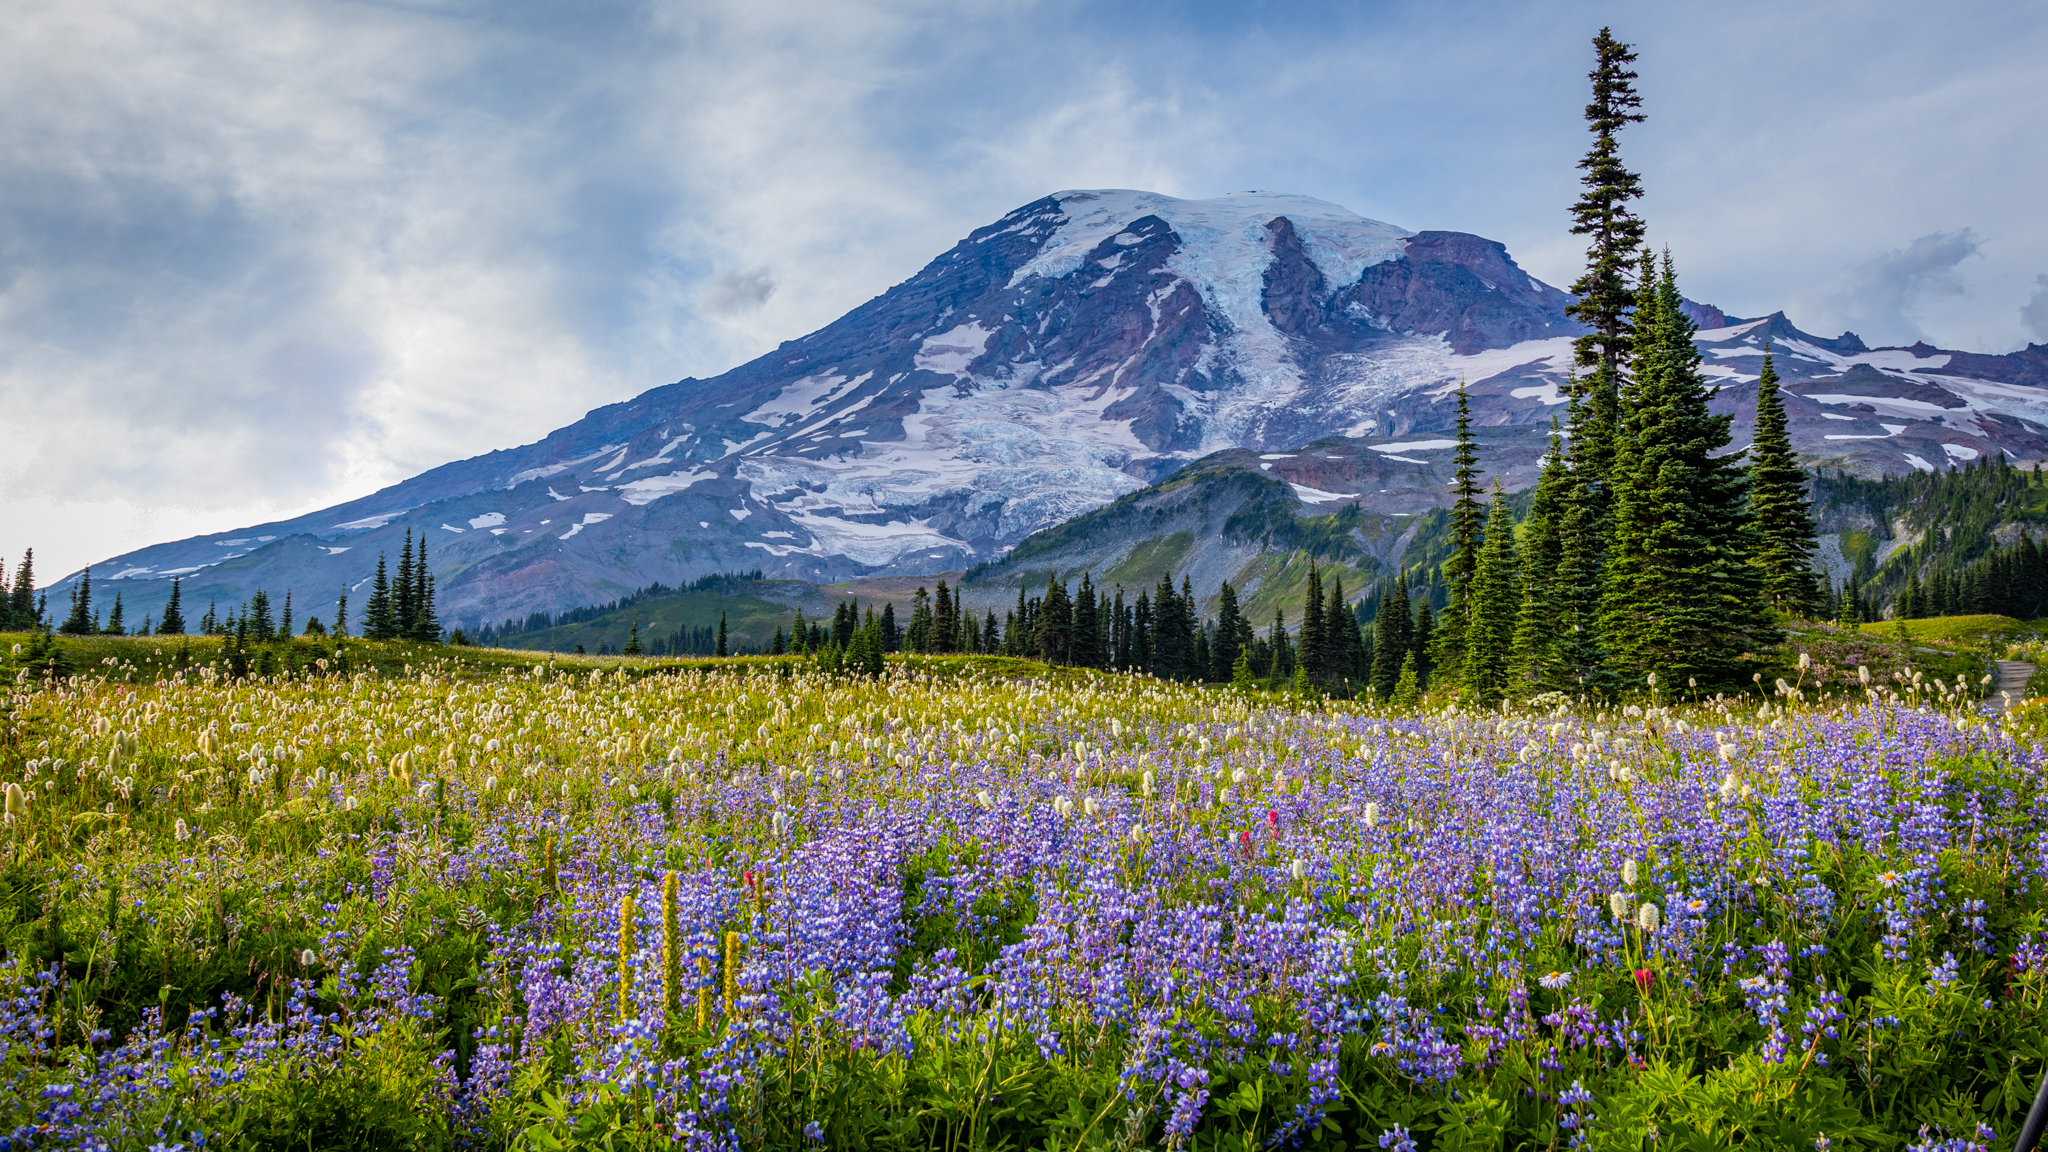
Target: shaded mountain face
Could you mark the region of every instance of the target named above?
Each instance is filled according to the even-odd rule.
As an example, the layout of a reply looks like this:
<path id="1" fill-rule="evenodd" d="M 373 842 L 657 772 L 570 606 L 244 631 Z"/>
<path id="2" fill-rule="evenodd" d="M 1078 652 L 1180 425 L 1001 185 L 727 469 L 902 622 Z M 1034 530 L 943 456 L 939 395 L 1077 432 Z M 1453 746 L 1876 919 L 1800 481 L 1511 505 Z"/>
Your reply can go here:
<path id="1" fill-rule="evenodd" d="M 187 577 L 187 605 L 294 589 L 300 613 L 323 612 L 345 585 L 359 607 L 379 552 L 395 557 L 405 531 L 428 539 L 444 620 L 468 625 L 607 600 L 635 587 L 739 569 L 816 581 L 965 569 L 998 557 L 1032 533 L 1141 490 L 1216 452 L 1282 453 L 1335 436 L 1378 442 L 1442 439 L 1460 380 L 1468 382 L 1478 423 L 1540 432 L 1562 408 L 1576 325 L 1564 315 L 1569 296 L 1526 275 L 1498 243 L 1456 232 L 1412 233 L 1306 197 L 1254 192 L 1196 201 L 1130 191 L 1067 191 L 1033 202 L 978 230 L 911 278 L 820 330 L 711 380 L 685 380 L 600 409 L 535 443 L 451 463 L 359 500 L 289 521 L 154 546 L 96 565 L 103 595 L 122 591 L 131 619 L 160 609 L 170 575 Z M 1800 333 L 1780 316 L 1740 323 L 1697 305 L 1709 370 L 1726 385 L 1717 405 L 1737 413 L 1741 445 L 1764 338 L 1776 341 L 1797 443 L 1813 462 L 1874 474 L 2005 452 L 2031 460 L 2048 454 L 2048 349 L 1995 358 L 1918 348 L 1867 350 L 1851 335 L 1832 342 Z M 1304 507 L 1357 503 L 1391 516 L 1393 493 L 1334 475 Z"/>

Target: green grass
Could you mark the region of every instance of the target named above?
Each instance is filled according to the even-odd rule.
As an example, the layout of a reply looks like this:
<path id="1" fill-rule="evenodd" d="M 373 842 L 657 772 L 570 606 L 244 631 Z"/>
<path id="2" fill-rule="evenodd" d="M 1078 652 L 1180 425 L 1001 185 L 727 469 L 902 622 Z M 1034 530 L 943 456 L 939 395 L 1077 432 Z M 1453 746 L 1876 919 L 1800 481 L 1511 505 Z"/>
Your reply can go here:
<path id="1" fill-rule="evenodd" d="M 1978 646 L 2009 641 L 2048 631 L 2048 621 L 2023 621 L 2003 615 L 1979 614 L 1864 623 L 1858 627 L 1861 632 L 1889 638 L 1895 636 L 1901 622 L 1909 638 L 1916 643 L 1930 643 L 1955 646 Z"/>

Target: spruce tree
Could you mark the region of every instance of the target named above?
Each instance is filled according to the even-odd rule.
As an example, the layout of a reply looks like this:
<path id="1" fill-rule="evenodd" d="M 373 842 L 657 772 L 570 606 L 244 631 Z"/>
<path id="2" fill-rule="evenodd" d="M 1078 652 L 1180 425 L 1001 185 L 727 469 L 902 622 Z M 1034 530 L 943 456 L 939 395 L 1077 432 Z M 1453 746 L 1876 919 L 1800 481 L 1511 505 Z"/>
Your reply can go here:
<path id="1" fill-rule="evenodd" d="M 434 579 L 429 568 L 427 538 L 423 533 L 418 541 L 413 567 L 410 622 L 406 632 L 407 638 L 426 643 L 439 643 L 442 630 L 434 605 Z"/>
<path id="2" fill-rule="evenodd" d="M 1227 581 L 1221 585 L 1218 596 L 1218 612 L 1214 642 L 1210 647 L 1209 679 L 1213 681 L 1232 681 L 1233 669 L 1245 648 L 1249 630 L 1241 612 L 1234 587 Z"/>
<path id="3" fill-rule="evenodd" d="M 275 625 L 271 614 L 269 598 L 264 590 L 259 588 L 254 593 L 245 611 L 250 623 L 250 632 L 257 643 L 265 643 L 272 639 L 275 633 Z"/>
<path id="4" fill-rule="evenodd" d="M 880 619 L 880 633 L 882 640 L 884 653 L 900 650 L 901 640 L 897 624 L 893 601 L 885 602 Z"/>
<path id="5" fill-rule="evenodd" d="M 334 619 L 333 635 L 338 639 L 349 636 L 350 620 L 348 610 L 348 588 L 345 583 L 339 592 Z"/>
<path id="6" fill-rule="evenodd" d="M 401 555 L 394 577 L 389 584 L 393 621 L 393 637 L 411 639 L 417 622 L 412 530 L 408 528 L 405 533 Z"/>
<path id="7" fill-rule="evenodd" d="M 1303 603 L 1302 622 L 1300 628 L 1300 663 L 1311 683 L 1320 686 L 1330 679 L 1331 664 L 1321 576 L 1316 562 L 1311 558 Z"/>
<path id="8" fill-rule="evenodd" d="M 1481 707 L 1497 703 L 1509 687 L 1509 668 L 1520 596 L 1513 522 L 1504 493 L 1496 486 L 1482 548 L 1472 582 L 1462 683 L 1471 693 L 1471 701 Z"/>
<path id="9" fill-rule="evenodd" d="M 1704 688 L 1732 687 L 1748 681 L 1754 656 L 1776 642 L 1776 634 L 1759 595 L 1759 570 L 1749 562 L 1746 479 L 1739 456 L 1715 456 L 1729 441 L 1730 417 L 1709 411 L 1712 394 L 1699 370 L 1701 355 L 1692 340 L 1696 325 L 1684 312 L 1669 255 L 1637 310 L 1633 379 L 1623 397 L 1624 420 L 1613 466 L 1613 532 L 1599 627 L 1615 673 L 1625 682 L 1639 683 L 1653 671 L 1675 684 L 1696 677 Z M 1645 280 L 1652 279 L 1652 263 L 1645 257 Z"/>
<path id="10" fill-rule="evenodd" d="M 642 654 L 642 649 L 639 638 L 637 611 L 632 617 L 628 640 L 622 650 L 622 655 L 635 656 Z M 778 629 L 777 640 L 781 639 Z"/>
<path id="11" fill-rule="evenodd" d="M 1394 690 L 1404 656 L 1412 646 L 1411 611 L 1406 574 L 1398 571 L 1391 588 L 1382 594 L 1375 624 L 1374 661 L 1372 676 L 1372 689 L 1382 700 L 1390 697 Z"/>
<path id="12" fill-rule="evenodd" d="M 284 600 L 279 623 L 279 629 L 282 636 L 287 639 L 292 638 L 293 632 L 292 591 L 288 588 Z"/>
<path id="13" fill-rule="evenodd" d="M 113 605 L 109 612 L 104 630 L 105 634 L 117 636 L 125 635 L 124 606 L 121 592 L 117 591 Z"/>
<path id="14" fill-rule="evenodd" d="M 1553 590 L 1562 553 L 1561 520 L 1569 483 L 1559 425 L 1553 416 L 1550 443 L 1534 492 L 1518 550 L 1518 567 L 1523 589 L 1509 662 L 1511 695 L 1529 694 L 1559 688 L 1554 652 L 1557 624 Z"/>
<path id="15" fill-rule="evenodd" d="M 727 624 L 727 616 L 722 611 L 719 623 L 714 653 L 716 657 L 723 658 L 729 655 Z"/>
<path id="16" fill-rule="evenodd" d="M 182 613 L 181 578 L 174 577 L 172 587 L 160 620 L 157 626 L 157 635 L 185 635 L 187 625 Z"/>
<path id="17" fill-rule="evenodd" d="M 398 636 L 391 586 L 387 571 L 385 555 L 380 552 L 364 614 L 364 637 L 374 640 L 389 640 Z"/>
<path id="18" fill-rule="evenodd" d="M 1038 611 L 1037 626 L 1037 645 L 1043 659 L 1050 663 L 1063 664 L 1069 661 L 1073 626 L 1072 605 L 1064 583 L 1049 575 L 1045 593 Z"/>
<path id="19" fill-rule="evenodd" d="M 90 606 L 91 592 L 90 567 L 86 566 L 71 592 L 71 609 L 65 621 L 57 631 L 69 635 L 91 635 L 94 630 L 93 617 Z"/>
<path id="20" fill-rule="evenodd" d="M 952 594 L 945 580 L 941 579 L 937 583 L 932 615 L 932 632 L 930 645 L 931 651 L 943 653 L 956 650 L 955 617 Z"/>
<path id="21" fill-rule="evenodd" d="M 1478 452 L 1472 435 L 1468 396 L 1462 381 L 1457 394 L 1455 469 L 1453 482 L 1455 497 L 1449 516 L 1449 554 L 1442 566 L 1443 580 L 1449 592 L 1447 607 L 1440 618 L 1429 657 L 1436 667 L 1457 671 L 1463 667 L 1465 637 L 1471 614 L 1471 583 L 1476 570 L 1485 513 L 1479 482 Z"/>
<path id="22" fill-rule="evenodd" d="M 1817 543 L 1817 531 L 1807 497 L 1807 477 L 1799 465 L 1788 435 L 1786 416 L 1768 342 L 1758 385 L 1753 445 L 1750 449 L 1748 510 L 1754 530 L 1753 561 L 1761 571 L 1763 598 L 1779 611 L 1805 617 L 1816 611 L 1823 596 L 1812 562 Z"/>
<path id="23" fill-rule="evenodd" d="M 1434 609 L 1429 598 L 1425 595 L 1416 606 L 1413 629 L 1413 649 L 1415 653 L 1419 690 L 1425 693 L 1430 689 L 1436 669 L 1431 658 L 1433 634 L 1436 626 Z"/>
<path id="24" fill-rule="evenodd" d="M 1641 284 L 1630 285 L 1632 266 L 1645 226 L 1628 204 L 1643 195 L 1640 178 L 1621 163 L 1616 134 L 1629 123 L 1642 122 L 1640 97 L 1634 92 L 1633 52 L 1603 28 L 1594 41 L 1597 65 L 1589 75 L 1594 93 L 1584 116 L 1596 140 L 1580 163 L 1584 191 L 1573 207 L 1573 234 L 1589 236 L 1586 270 L 1570 289 L 1577 298 L 1567 311 L 1591 330 L 1575 342 L 1575 361 L 1592 372 L 1572 377 L 1569 430 L 1570 478 L 1560 519 L 1562 546 L 1551 588 L 1556 623 L 1555 674 L 1564 683 L 1602 691 L 1609 685 L 1606 646 L 1600 631 L 1611 523 L 1610 477 L 1619 421 L 1619 395 L 1633 343 L 1632 316 Z"/>
<path id="25" fill-rule="evenodd" d="M 1105 662 L 1102 652 L 1102 633 L 1096 593 L 1090 575 L 1084 572 L 1072 606 L 1071 662 L 1077 667 L 1100 668 Z"/>
<path id="26" fill-rule="evenodd" d="M 33 548 L 26 549 L 16 572 L 15 580 L 8 595 L 8 615 L 10 619 L 9 628 L 22 631 L 34 629 L 41 624 L 41 613 L 38 608 L 33 567 Z"/>

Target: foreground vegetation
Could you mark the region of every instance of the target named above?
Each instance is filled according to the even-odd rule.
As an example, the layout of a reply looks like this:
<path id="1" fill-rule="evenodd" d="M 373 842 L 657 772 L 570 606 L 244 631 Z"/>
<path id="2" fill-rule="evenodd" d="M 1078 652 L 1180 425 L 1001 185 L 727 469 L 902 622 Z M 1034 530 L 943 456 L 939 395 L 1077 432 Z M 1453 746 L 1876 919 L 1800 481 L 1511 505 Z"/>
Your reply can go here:
<path id="1" fill-rule="evenodd" d="M 8 812 L 0 832 L 0 1138 L 9 1147 L 1024 1147 L 1898 1147 L 2014 1130 L 2048 1055 L 2038 710 L 1980 719 L 1974 687 L 1901 673 L 1822 707 L 1798 673 L 1773 697 L 1407 713 L 989 658 L 891 659 L 882 678 L 827 675 L 798 657 L 673 666 L 355 642 L 244 677 L 155 640 L 94 639 L 65 679 L 13 660 L 0 765 Z"/>

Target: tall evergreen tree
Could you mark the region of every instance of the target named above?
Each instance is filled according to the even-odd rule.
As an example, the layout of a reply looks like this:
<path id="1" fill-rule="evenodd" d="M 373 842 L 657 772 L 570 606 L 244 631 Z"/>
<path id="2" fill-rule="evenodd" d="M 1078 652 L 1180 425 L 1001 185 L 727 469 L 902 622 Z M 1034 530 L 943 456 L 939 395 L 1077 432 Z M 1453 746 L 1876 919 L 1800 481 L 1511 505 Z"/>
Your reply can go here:
<path id="1" fill-rule="evenodd" d="M 1496 487 L 1482 548 L 1472 584 L 1470 621 L 1468 625 L 1462 682 L 1472 694 L 1472 702 L 1485 707 L 1498 702 L 1509 686 L 1509 668 L 1520 596 L 1513 522 L 1504 493 Z"/>
<path id="2" fill-rule="evenodd" d="M 333 631 L 334 636 L 338 638 L 346 638 L 349 634 L 350 620 L 348 609 L 348 588 L 345 583 L 341 588 L 338 598 Z"/>
<path id="3" fill-rule="evenodd" d="M 181 598 L 181 578 L 174 577 L 172 587 L 157 629 L 158 635 L 184 635 L 187 626 L 182 613 Z"/>
<path id="4" fill-rule="evenodd" d="M 885 603 L 880 618 L 879 632 L 883 643 L 883 652 L 895 652 L 901 649 L 901 640 L 897 625 L 893 601 Z"/>
<path id="5" fill-rule="evenodd" d="M 714 655 L 721 658 L 729 656 L 730 652 L 728 641 L 727 620 L 726 614 L 722 612 L 719 622 Z"/>
<path id="6" fill-rule="evenodd" d="M 1361 645 L 1358 626 L 1346 602 L 1341 576 L 1333 576 L 1324 610 L 1325 629 L 1330 655 L 1329 681 L 1335 688 L 1350 689 L 1363 682 L 1370 670 L 1360 668 Z"/>
<path id="7" fill-rule="evenodd" d="M 435 607 L 435 581 L 429 566 L 427 538 L 423 532 L 418 541 L 414 559 L 412 583 L 410 623 L 406 633 L 409 638 L 420 642 L 435 643 L 439 641 L 442 631 Z"/>
<path id="8" fill-rule="evenodd" d="M 1214 638 L 1209 650 L 1210 657 L 1207 677 L 1210 681 L 1226 682 L 1232 679 L 1232 668 L 1245 647 L 1248 639 L 1249 628 L 1241 613 L 1234 587 L 1227 581 L 1221 585 L 1218 596 L 1218 613 Z"/>
<path id="9" fill-rule="evenodd" d="M 94 630 L 94 618 L 90 608 L 91 590 L 90 567 L 86 566 L 71 592 L 71 609 L 66 619 L 58 631 L 68 635 L 91 635 Z"/>
<path id="10" fill-rule="evenodd" d="M 1391 588 L 1382 594 L 1375 624 L 1374 661 L 1372 675 L 1372 690 L 1382 699 L 1390 698 L 1400 672 L 1403 658 L 1411 650 L 1413 638 L 1410 598 L 1406 574 L 1404 570 L 1397 574 Z"/>
<path id="11" fill-rule="evenodd" d="M 117 591 L 113 605 L 109 612 L 103 631 L 107 634 L 117 636 L 125 635 L 124 606 L 121 592 Z"/>
<path id="12" fill-rule="evenodd" d="M 1762 573 L 1762 595 L 1776 610 L 1805 617 L 1817 610 L 1823 596 L 1812 561 L 1817 544 L 1817 531 L 1807 497 L 1807 477 L 1799 465 L 1788 435 L 1786 416 L 1767 342 L 1758 387 L 1753 445 L 1750 449 L 1748 509 L 1754 532 L 1753 560 Z"/>
<path id="13" fill-rule="evenodd" d="M 1622 165 L 1615 135 L 1628 124 L 1644 120 L 1634 87 L 1633 52 L 1604 27 L 1594 40 L 1596 66 L 1589 75 L 1594 95 L 1584 114 L 1595 141 L 1580 164 L 1584 191 L 1573 207 L 1573 234 L 1589 237 L 1586 270 L 1570 289 L 1577 298 L 1567 311 L 1591 330 L 1575 342 L 1576 363 L 1592 371 L 1571 381 L 1570 480 L 1560 521 L 1563 545 L 1550 591 L 1556 612 L 1555 674 L 1565 683 L 1594 688 L 1607 687 L 1606 646 L 1600 631 L 1612 510 L 1609 486 L 1619 422 L 1619 395 L 1633 344 L 1632 316 L 1642 284 L 1630 285 L 1630 274 L 1645 226 L 1628 203 L 1643 196 L 1640 177 Z"/>
<path id="14" fill-rule="evenodd" d="M 416 587 L 414 568 L 412 531 L 409 527 L 405 533 L 403 546 L 395 575 L 389 585 L 392 608 L 394 637 L 411 639 L 417 621 Z"/>
<path id="15" fill-rule="evenodd" d="M 1317 563 L 1311 558 L 1304 597 L 1300 639 L 1300 664 L 1312 684 L 1321 685 L 1329 681 L 1331 668 L 1322 582 Z"/>
<path id="16" fill-rule="evenodd" d="M 1429 597 L 1423 596 L 1416 606 L 1412 635 L 1419 689 L 1424 692 L 1429 691 L 1436 669 L 1429 655 L 1434 650 L 1432 644 L 1435 627 L 1435 614 Z"/>
<path id="17" fill-rule="evenodd" d="M 621 651 L 621 655 L 636 656 L 642 654 L 642 648 L 639 637 L 637 610 L 632 616 L 631 625 L 627 641 Z"/>
<path id="18" fill-rule="evenodd" d="M 276 630 L 267 593 L 259 587 L 254 593 L 243 614 L 249 619 L 249 628 L 253 638 L 259 643 L 265 643 L 273 638 Z"/>
<path id="19" fill-rule="evenodd" d="M 1581 162 L 1583 193 L 1573 207 L 1573 234 L 1589 237 L 1586 270 L 1569 290 L 1577 298 L 1566 312 L 1591 330 L 1575 342 L 1577 364 L 1594 369 L 1591 384 L 1595 390 L 1616 388 L 1632 346 L 1630 316 L 1637 302 L 1629 278 L 1636 251 L 1641 246 L 1646 223 L 1631 210 L 1629 202 L 1643 196 L 1640 177 L 1623 166 L 1615 135 L 1628 124 L 1642 122 L 1641 101 L 1632 84 L 1638 75 L 1627 67 L 1637 58 L 1629 46 L 1617 41 L 1606 27 L 1595 38 L 1596 66 L 1589 76 L 1593 96 L 1583 115 L 1596 139 Z"/>
<path id="20" fill-rule="evenodd" d="M 1102 652 L 1102 633 L 1096 593 L 1090 574 L 1084 572 L 1072 605 L 1071 663 L 1078 667 L 1099 668 L 1105 663 Z"/>
<path id="21" fill-rule="evenodd" d="M 1037 645 L 1046 661 L 1057 664 L 1067 663 L 1069 659 L 1073 625 L 1072 605 L 1065 585 L 1054 576 L 1049 575 L 1046 589 L 1038 612 L 1037 627 Z"/>
<path id="22" fill-rule="evenodd" d="M 9 627 L 14 630 L 25 631 L 41 626 L 41 616 L 37 605 L 33 560 L 33 548 L 26 549 L 16 572 L 15 579 L 8 595 L 8 615 L 10 619 Z"/>
<path id="23" fill-rule="evenodd" d="M 1707 687 L 1732 687 L 1749 680 L 1750 667 L 1743 654 L 1763 651 L 1777 640 L 1759 595 L 1760 571 L 1749 562 L 1746 479 L 1739 456 L 1715 456 L 1729 441 L 1730 417 L 1709 411 L 1712 394 L 1699 370 L 1701 356 L 1692 339 L 1696 326 L 1683 310 L 1669 255 L 1637 312 L 1633 378 L 1622 400 L 1625 415 L 1613 468 L 1613 534 L 1599 626 L 1615 671 L 1626 682 L 1641 683 L 1646 674 L 1657 671 L 1674 684 L 1694 676 Z"/>
<path id="24" fill-rule="evenodd" d="M 279 623 L 279 629 L 282 636 L 288 639 L 293 635 L 293 619 L 292 596 L 291 591 L 288 587 L 284 600 Z"/>
<path id="25" fill-rule="evenodd" d="M 1462 668 L 1466 630 L 1472 613 L 1470 591 L 1479 553 L 1485 508 L 1481 501 L 1479 455 L 1472 435 L 1468 396 L 1462 381 L 1457 396 L 1455 469 L 1453 484 L 1455 495 L 1449 516 L 1449 555 L 1442 566 L 1443 580 L 1449 591 L 1448 603 L 1438 623 L 1431 655 L 1436 666 L 1456 671 Z"/>
<path id="26" fill-rule="evenodd" d="M 937 583 L 935 599 L 932 613 L 933 629 L 931 649 L 936 652 L 951 652 L 956 650 L 955 614 L 952 594 L 945 580 L 941 579 Z"/>
<path id="27" fill-rule="evenodd" d="M 1288 636 L 1280 610 L 1276 606 L 1274 619 L 1269 632 L 1268 645 L 1271 651 L 1271 661 L 1266 675 L 1271 680 L 1281 680 L 1292 676 L 1296 663 L 1294 650 Z"/>
<path id="28" fill-rule="evenodd" d="M 381 551 L 372 581 L 370 594 L 365 604 L 363 636 L 373 640 L 389 640 L 398 636 L 397 621 L 385 556 Z"/>
<path id="29" fill-rule="evenodd" d="M 1518 566 L 1522 583 L 1522 598 L 1518 611 L 1510 660 L 1509 695 L 1526 694 L 1559 688 L 1554 652 L 1557 624 L 1553 591 L 1562 554 L 1561 520 L 1570 481 L 1557 421 L 1553 416 L 1550 443 L 1534 492 L 1518 550 Z"/>

